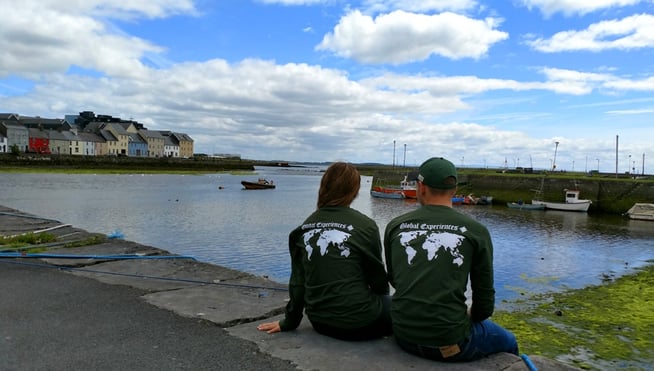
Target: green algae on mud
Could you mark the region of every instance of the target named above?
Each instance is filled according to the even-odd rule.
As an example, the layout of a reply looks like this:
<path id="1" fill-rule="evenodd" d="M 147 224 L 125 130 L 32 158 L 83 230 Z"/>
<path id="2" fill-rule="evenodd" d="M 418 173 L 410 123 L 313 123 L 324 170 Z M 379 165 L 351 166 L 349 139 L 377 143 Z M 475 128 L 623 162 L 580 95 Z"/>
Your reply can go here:
<path id="1" fill-rule="evenodd" d="M 542 294 L 517 302 L 522 309 L 515 311 L 497 311 L 492 319 L 516 334 L 522 353 L 541 355 L 588 369 L 607 369 L 638 370 L 645 369 L 654 363 L 654 265 L 649 265 L 638 270 L 634 273 L 603 284 L 565 292 Z"/>

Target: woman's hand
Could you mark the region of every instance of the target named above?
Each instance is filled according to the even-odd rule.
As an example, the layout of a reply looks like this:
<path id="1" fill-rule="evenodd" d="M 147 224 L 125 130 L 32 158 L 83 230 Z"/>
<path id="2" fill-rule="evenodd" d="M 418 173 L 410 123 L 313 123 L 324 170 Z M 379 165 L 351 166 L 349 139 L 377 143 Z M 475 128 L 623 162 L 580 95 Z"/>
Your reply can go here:
<path id="1" fill-rule="evenodd" d="M 279 321 L 275 321 L 277 322 L 271 322 L 259 324 L 257 327 L 258 330 L 268 332 L 266 333 L 270 334 L 282 331 L 281 330 L 279 323 Z"/>

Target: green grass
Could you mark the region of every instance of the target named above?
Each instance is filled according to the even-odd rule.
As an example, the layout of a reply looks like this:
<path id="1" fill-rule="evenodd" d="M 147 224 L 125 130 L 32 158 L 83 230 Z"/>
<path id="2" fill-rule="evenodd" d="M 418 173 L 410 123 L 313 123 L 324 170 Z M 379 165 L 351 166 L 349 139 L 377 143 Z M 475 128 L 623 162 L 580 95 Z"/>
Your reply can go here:
<path id="1" fill-rule="evenodd" d="M 47 233 L 40 233 L 36 234 L 31 232 L 27 234 L 9 237 L 5 236 L 0 236 L 0 247 L 2 250 L 17 251 L 28 253 L 38 253 L 46 251 L 57 241 L 57 237 L 55 235 Z M 93 234 L 93 235 L 83 240 L 76 241 L 60 244 L 54 244 L 58 247 L 70 248 L 94 245 L 102 243 L 108 238 L 102 234 Z"/>
<path id="2" fill-rule="evenodd" d="M 654 363 L 654 266 L 648 266 L 631 275 L 621 277 L 614 281 L 597 286 L 560 293 L 537 295 L 516 303 L 520 309 L 512 311 L 499 311 L 494 314 L 493 320 L 507 328 L 517 336 L 522 353 L 540 355 L 573 364 L 583 369 L 606 369 L 641 370 Z"/>
<path id="3" fill-rule="evenodd" d="M 249 170 L 227 170 L 223 171 L 207 170 L 185 170 L 163 169 L 104 169 L 100 168 L 94 169 L 72 168 L 31 167 L 0 167 L 0 173 L 52 173 L 75 174 L 89 174 L 93 175 L 97 174 L 108 175 L 135 174 L 163 174 L 186 175 L 223 174 L 227 173 L 234 175 L 252 175 L 257 173 Z"/>
<path id="4" fill-rule="evenodd" d="M 56 241 L 56 236 L 52 234 L 46 233 L 40 233 L 36 234 L 31 232 L 27 234 L 9 237 L 5 236 L 0 236 L 0 246 L 3 246 L 3 249 L 10 250 L 19 250 L 24 247 L 29 246 L 50 243 Z M 35 248 L 34 251 L 31 248 L 28 252 L 40 251 L 44 250 L 42 249 Z"/>

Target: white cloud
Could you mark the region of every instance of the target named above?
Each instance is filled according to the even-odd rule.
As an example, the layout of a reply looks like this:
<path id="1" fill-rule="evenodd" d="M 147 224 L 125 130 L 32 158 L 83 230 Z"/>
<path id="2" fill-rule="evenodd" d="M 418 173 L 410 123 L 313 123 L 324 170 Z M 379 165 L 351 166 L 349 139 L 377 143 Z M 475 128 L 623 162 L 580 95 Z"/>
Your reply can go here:
<path id="1" fill-rule="evenodd" d="M 590 25 L 587 29 L 579 31 L 560 31 L 548 39 L 541 38 L 527 41 L 527 44 L 538 51 L 550 53 L 574 51 L 591 51 L 595 52 L 613 49 L 628 50 L 654 47 L 654 16 L 647 14 L 638 14 L 619 20 L 612 20 L 604 21 Z"/>
<path id="2" fill-rule="evenodd" d="M 10 6 L 6 0 L 1 0 L 0 6 L 5 9 L 12 9 L 12 16 L 5 17 L 0 28 L 0 77 L 15 76 L 38 76 L 46 73 L 65 72 L 73 65 L 113 76 L 138 76 L 146 71 L 140 59 L 148 53 L 161 53 L 164 49 L 140 38 L 118 33 L 110 25 L 99 18 L 97 14 L 126 17 L 135 13 L 148 17 L 162 17 L 174 12 L 192 11 L 192 3 L 188 1 L 178 1 L 167 0 L 140 2 L 104 1 L 58 1 L 50 0 L 37 3 L 27 1 L 13 2 Z"/>
<path id="3" fill-rule="evenodd" d="M 379 89 L 386 89 L 400 91 L 408 93 L 419 91 L 424 91 L 435 97 L 444 96 L 452 98 L 480 94 L 491 91 L 504 90 L 521 91 L 540 90 L 549 91 L 561 94 L 578 95 L 590 94 L 594 89 L 602 87 L 609 88 L 618 88 L 608 83 L 617 80 L 613 75 L 592 73 L 552 68 L 542 68 L 538 71 L 546 77 L 546 81 L 519 81 L 508 79 L 485 79 L 474 76 L 427 76 L 387 74 L 363 80 L 360 83 Z M 468 104 L 447 105 L 453 111 L 468 108 Z M 626 85 L 629 80 L 625 80 L 622 84 Z"/>
<path id="4" fill-rule="evenodd" d="M 366 13 L 384 13 L 396 10 L 403 10 L 408 12 L 423 13 L 437 11 L 437 12 L 450 11 L 458 13 L 467 11 L 475 8 L 478 4 L 476 0 L 423 0 L 419 1 L 413 0 L 367 0 L 363 2 L 362 8 L 366 9 Z"/>
<path id="5" fill-rule="evenodd" d="M 616 79 L 607 82 L 603 85 L 608 88 L 617 90 L 644 91 L 654 91 L 654 77 L 650 77 L 640 80 Z"/>
<path id="6" fill-rule="evenodd" d="M 434 55 L 438 55 L 455 60 L 465 58 L 479 59 L 484 56 L 492 45 L 508 38 L 508 33 L 496 30 L 498 21 L 492 18 L 478 20 L 448 12 L 435 15 L 424 15 L 398 11 L 372 18 L 357 11 L 352 11 L 343 17 L 333 31 L 325 36 L 316 49 L 330 51 L 342 57 L 355 59 L 360 62 L 373 64 L 382 63 L 400 64 L 424 60 Z"/>
<path id="7" fill-rule="evenodd" d="M 641 115 L 646 114 L 648 115 L 654 113 L 654 108 L 649 108 L 645 109 L 625 110 L 606 111 L 607 114 L 622 115 Z"/>
<path id="8" fill-rule="evenodd" d="M 583 15 L 605 9 L 630 6 L 638 4 L 645 0 L 521 0 L 523 5 L 530 9 L 535 8 L 539 9 L 546 18 L 556 13 L 562 13 L 567 16 L 576 15 Z"/>
<path id="9" fill-rule="evenodd" d="M 195 14 L 194 0 L 158 0 L 136 1 L 110 0 L 41 0 L 35 3 L 37 11 L 44 10 L 51 11 L 56 14 L 71 13 L 97 16 L 111 18 L 131 19 L 135 17 L 158 18 L 163 18 L 177 14 Z M 25 1 L 18 2 L 11 0 L 0 0 L 0 4 L 5 9 L 12 9 L 12 12 L 20 12 L 23 7 L 31 2 Z"/>
<path id="10" fill-rule="evenodd" d="M 264 4 L 269 4 L 278 5 L 276 4 L 287 6 L 300 6 L 311 5 L 324 4 L 329 3 L 334 1 L 332 0 L 254 0 L 260 2 Z"/>

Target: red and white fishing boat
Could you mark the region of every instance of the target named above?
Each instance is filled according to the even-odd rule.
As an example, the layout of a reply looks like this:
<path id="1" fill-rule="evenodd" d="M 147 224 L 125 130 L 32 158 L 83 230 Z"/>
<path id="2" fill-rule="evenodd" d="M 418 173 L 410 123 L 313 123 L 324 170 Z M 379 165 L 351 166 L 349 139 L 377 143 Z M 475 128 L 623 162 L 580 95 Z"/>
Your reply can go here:
<path id="1" fill-rule="evenodd" d="M 402 181 L 401 181 L 399 186 L 375 186 L 371 187 L 371 193 L 374 197 L 393 198 L 398 198 L 417 199 L 417 186 L 416 181 L 408 181 L 406 175 Z"/>

